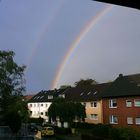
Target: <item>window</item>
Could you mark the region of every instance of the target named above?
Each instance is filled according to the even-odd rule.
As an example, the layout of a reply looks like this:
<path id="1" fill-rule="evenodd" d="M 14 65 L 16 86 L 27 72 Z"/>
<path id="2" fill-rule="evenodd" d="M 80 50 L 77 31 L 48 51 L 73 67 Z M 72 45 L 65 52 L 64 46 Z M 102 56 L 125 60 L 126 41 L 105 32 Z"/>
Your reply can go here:
<path id="1" fill-rule="evenodd" d="M 126 100 L 126 107 L 132 107 L 132 101 L 130 100 Z"/>
<path id="2" fill-rule="evenodd" d="M 48 106 L 46 103 L 46 108 Z"/>
<path id="3" fill-rule="evenodd" d="M 41 112 L 41 115 L 43 115 L 43 112 Z"/>
<path id="4" fill-rule="evenodd" d="M 135 99 L 134 102 L 135 107 L 140 107 L 140 99 Z"/>
<path id="5" fill-rule="evenodd" d="M 113 99 L 109 100 L 109 108 L 117 108 L 117 103 L 116 99 Z"/>
<path id="6" fill-rule="evenodd" d="M 29 104 L 29 107 L 32 107 L 32 104 Z"/>
<path id="7" fill-rule="evenodd" d="M 88 95 L 92 92 L 88 92 L 87 95 Z"/>
<path id="8" fill-rule="evenodd" d="M 133 118 L 131 117 L 127 117 L 127 124 L 133 124 Z"/>
<path id="9" fill-rule="evenodd" d="M 30 115 L 32 115 L 32 111 L 30 111 Z"/>
<path id="10" fill-rule="evenodd" d="M 98 114 L 92 114 L 91 113 L 90 118 L 94 120 L 98 120 Z"/>
<path id="11" fill-rule="evenodd" d="M 48 99 L 53 99 L 53 96 L 52 95 L 48 95 Z"/>
<path id="12" fill-rule="evenodd" d="M 96 102 L 91 102 L 91 107 L 97 107 L 97 102 L 95 101 Z"/>
<path id="13" fill-rule="evenodd" d="M 82 103 L 82 105 L 86 107 L 86 103 L 84 103 L 86 102 Z"/>
<path id="14" fill-rule="evenodd" d="M 45 112 L 45 116 L 48 116 L 48 112 Z"/>
<path id="15" fill-rule="evenodd" d="M 34 104 L 34 107 L 36 107 L 36 104 Z"/>
<path id="16" fill-rule="evenodd" d="M 60 94 L 59 97 L 61 98 L 65 98 L 65 94 Z"/>
<path id="17" fill-rule="evenodd" d="M 135 123 L 139 125 L 140 125 L 140 117 L 138 117 L 135 119 Z"/>
<path id="18" fill-rule="evenodd" d="M 118 124 L 118 120 L 117 116 L 111 115 L 109 118 L 110 124 Z"/>
<path id="19" fill-rule="evenodd" d="M 43 104 L 40 105 L 43 107 Z"/>

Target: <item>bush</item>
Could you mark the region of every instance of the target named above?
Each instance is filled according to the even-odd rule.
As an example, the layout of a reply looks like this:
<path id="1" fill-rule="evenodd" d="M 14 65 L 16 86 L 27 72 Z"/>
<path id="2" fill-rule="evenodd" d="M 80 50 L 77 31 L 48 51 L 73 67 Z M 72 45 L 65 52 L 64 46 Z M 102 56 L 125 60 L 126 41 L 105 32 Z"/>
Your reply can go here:
<path id="1" fill-rule="evenodd" d="M 105 138 L 109 138 L 110 136 L 111 129 L 110 125 L 96 124 L 98 125 L 95 125 L 92 129 L 92 135 L 97 136 L 99 136 Z"/>
<path id="2" fill-rule="evenodd" d="M 28 123 L 34 123 L 42 125 L 43 121 L 44 121 L 43 118 L 39 117 L 41 118 L 29 118 Z"/>
<path id="3" fill-rule="evenodd" d="M 131 128 L 112 128 L 111 132 L 111 136 L 113 140 L 119 140 L 117 139 L 122 140 L 140 140 L 140 134 L 139 134 L 134 130 Z"/>
<path id="4" fill-rule="evenodd" d="M 88 140 L 86 139 L 91 140 L 110 140 L 102 137 L 90 135 L 86 134 L 82 134 L 81 136 L 81 140 Z"/>
<path id="5" fill-rule="evenodd" d="M 63 135 L 67 134 L 71 134 L 71 129 L 70 128 L 66 128 L 60 127 L 62 128 L 56 127 L 54 127 L 55 134 L 62 134 Z"/>
<path id="6" fill-rule="evenodd" d="M 95 127 L 95 124 L 93 124 L 82 122 L 84 123 L 78 122 L 76 122 L 72 124 L 72 127 L 76 128 L 85 129 L 90 129 Z"/>

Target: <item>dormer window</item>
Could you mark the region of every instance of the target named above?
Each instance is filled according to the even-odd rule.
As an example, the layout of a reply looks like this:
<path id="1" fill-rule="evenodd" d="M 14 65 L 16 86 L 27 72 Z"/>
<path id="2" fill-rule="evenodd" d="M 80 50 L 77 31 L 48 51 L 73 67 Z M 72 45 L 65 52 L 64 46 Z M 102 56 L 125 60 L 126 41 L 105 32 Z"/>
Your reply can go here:
<path id="1" fill-rule="evenodd" d="M 87 95 L 88 95 L 92 92 L 88 92 Z"/>
<path id="2" fill-rule="evenodd" d="M 96 90 L 93 94 L 95 94 L 93 95 L 97 94 L 97 92 Z"/>
<path id="3" fill-rule="evenodd" d="M 48 99 L 53 99 L 53 95 L 48 95 Z"/>
<path id="4" fill-rule="evenodd" d="M 65 98 L 65 94 L 60 94 L 59 97 L 61 98 Z"/>

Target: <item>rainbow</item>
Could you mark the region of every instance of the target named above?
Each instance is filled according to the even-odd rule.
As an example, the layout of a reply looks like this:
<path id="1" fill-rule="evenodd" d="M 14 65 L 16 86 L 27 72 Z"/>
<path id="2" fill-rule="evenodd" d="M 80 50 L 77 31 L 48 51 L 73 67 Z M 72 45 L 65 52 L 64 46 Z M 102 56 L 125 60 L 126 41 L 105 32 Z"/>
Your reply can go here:
<path id="1" fill-rule="evenodd" d="M 30 67 L 32 62 L 36 55 L 38 51 L 39 48 L 40 50 L 40 43 L 44 38 L 46 34 L 48 29 L 51 24 L 55 19 L 55 18 L 65 3 L 65 0 L 61 0 L 56 6 L 56 8 L 55 6 L 51 12 L 50 10 L 50 15 L 45 22 L 41 25 L 40 24 L 40 28 L 38 30 L 37 34 L 38 34 L 36 38 L 37 39 L 33 39 L 36 41 L 33 41 L 33 43 L 30 48 L 29 47 L 28 53 L 26 57 L 26 67 L 27 65 L 26 72 L 27 72 L 29 68 Z"/>
<path id="2" fill-rule="evenodd" d="M 111 5 L 106 6 L 103 10 L 102 10 L 94 17 L 89 21 L 83 29 L 78 35 L 72 44 L 69 48 L 63 59 L 63 60 L 59 66 L 57 71 L 55 75 L 55 77 L 52 82 L 51 89 L 52 89 L 56 88 L 59 80 L 66 65 L 71 55 L 82 40 L 88 33 L 102 18 L 104 16 L 111 10 L 113 6 Z"/>

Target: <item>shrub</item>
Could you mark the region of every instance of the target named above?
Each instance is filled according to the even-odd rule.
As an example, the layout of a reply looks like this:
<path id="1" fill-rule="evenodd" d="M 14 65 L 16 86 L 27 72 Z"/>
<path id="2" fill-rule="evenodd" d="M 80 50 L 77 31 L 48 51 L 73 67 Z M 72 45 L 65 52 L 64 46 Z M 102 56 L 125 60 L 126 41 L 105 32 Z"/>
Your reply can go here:
<path id="1" fill-rule="evenodd" d="M 43 122 L 43 118 L 39 117 L 41 118 L 29 118 L 28 123 L 32 123 L 41 124 L 41 126 Z"/>
<path id="2" fill-rule="evenodd" d="M 113 140 L 119 140 L 117 139 L 122 140 L 140 140 L 140 134 L 139 134 L 134 130 L 130 128 L 112 128 L 111 132 L 111 136 Z"/>
<path id="3" fill-rule="evenodd" d="M 54 127 L 54 130 L 56 134 L 65 134 L 63 135 L 67 134 L 71 134 L 71 129 L 70 128 L 66 128 L 60 127 L 62 128 L 56 127 Z"/>
<path id="4" fill-rule="evenodd" d="M 90 129 L 96 126 L 93 124 L 82 122 L 84 123 L 78 122 L 76 122 L 72 124 L 72 127 L 76 128 L 85 129 Z"/>
<path id="5" fill-rule="evenodd" d="M 105 138 L 109 138 L 110 137 L 111 127 L 108 125 L 99 124 L 95 125 L 92 129 L 92 134 L 95 136 L 99 136 Z"/>
<path id="6" fill-rule="evenodd" d="M 110 140 L 102 137 L 90 135 L 86 134 L 82 134 L 81 136 L 81 140 L 88 140 L 86 139 L 91 140 Z"/>

